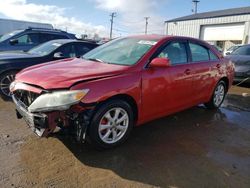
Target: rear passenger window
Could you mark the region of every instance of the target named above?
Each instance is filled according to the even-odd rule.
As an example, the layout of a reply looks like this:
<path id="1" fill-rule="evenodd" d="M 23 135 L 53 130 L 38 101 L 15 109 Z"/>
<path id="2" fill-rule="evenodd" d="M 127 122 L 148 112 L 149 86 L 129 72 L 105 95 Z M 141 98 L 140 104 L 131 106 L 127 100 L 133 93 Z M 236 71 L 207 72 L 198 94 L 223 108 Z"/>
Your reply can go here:
<path id="1" fill-rule="evenodd" d="M 190 48 L 192 56 L 192 60 L 193 62 L 208 61 L 210 60 L 208 50 L 204 47 L 200 45 L 192 43 L 189 43 Z"/>
<path id="2" fill-rule="evenodd" d="M 181 42 L 171 42 L 170 44 L 166 46 L 163 50 L 158 56 L 159 57 L 164 57 L 170 59 L 171 63 L 171 65 L 182 64 L 188 63 L 187 62 L 187 54 L 185 46 L 185 44 Z"/>
<path id="3" fill-rule="evenodd" d="M 218 60 L 218 58 L 210 49 L 209 52 L 210 60 Z"/>

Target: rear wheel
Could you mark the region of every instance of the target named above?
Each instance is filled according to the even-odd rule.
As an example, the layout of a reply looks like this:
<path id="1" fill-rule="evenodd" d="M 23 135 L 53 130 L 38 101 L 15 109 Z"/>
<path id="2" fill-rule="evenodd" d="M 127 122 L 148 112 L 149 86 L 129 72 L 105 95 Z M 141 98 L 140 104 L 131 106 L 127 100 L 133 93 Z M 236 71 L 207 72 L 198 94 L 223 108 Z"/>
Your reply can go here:
<path id="1" fill-rule="evenodd" d="M 3 96 L 1 97 L 5 99 L 9 99 L 11 98 L 10 93 L 10 92 L 9 88 L 11 83 L 15 80 L 15 76 L 17 72 L 15 71 L 11 71 L 4 73 L 1 75 L 0 76 L 0 95 Z"/>
<path id="2" fill-rule="evenodd" d="M 204 104 L 206 105 L 205 106 L 210 109 L 216 109 L 220 107 L 224 100 L 226 93 L 226 85 L 224 81 L 220 81 L 216 86 L 214 90 L 214 92 L 209 102 Z"/>
<path id="3" fill-rule="evenodd" d="M 120 100 L 113 100 L 103 104 L 97 111 L 94 115 L 94 116 L 90 124 L 88 134 L 90 141 L 90 143 L 100 148 L 111 148 L 116 146 L 124 142 L 128 137 L 133 127 L 134 122 L 133 119 L 133 115 L 131 107 L 127 102 Z"/>

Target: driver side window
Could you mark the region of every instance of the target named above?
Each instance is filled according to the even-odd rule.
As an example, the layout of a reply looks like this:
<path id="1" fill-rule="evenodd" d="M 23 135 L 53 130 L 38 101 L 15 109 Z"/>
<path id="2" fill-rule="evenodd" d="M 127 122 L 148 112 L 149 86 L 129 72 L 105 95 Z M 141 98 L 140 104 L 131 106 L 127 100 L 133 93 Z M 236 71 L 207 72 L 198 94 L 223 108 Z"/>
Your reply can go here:
<path id="1" fill-rule="evenodd" d="M 184 64 L 188 62 L 187 58 L 187 54 L 185 44 L 182 42 L 172 42 L 166 46 L 158 56 L 158 57 L 162 58 L 166 58 L 170 59 L 171 65 L 173 65 Z"/>
<path id="2" fill-rule="evenodd" d="M 31 34 L 27 34 L 20 36 L 18 39 L 17 37 L 18 43 L 19 44 L 38 44 L 38 36 L 37 34 L 29 33 Z"/>

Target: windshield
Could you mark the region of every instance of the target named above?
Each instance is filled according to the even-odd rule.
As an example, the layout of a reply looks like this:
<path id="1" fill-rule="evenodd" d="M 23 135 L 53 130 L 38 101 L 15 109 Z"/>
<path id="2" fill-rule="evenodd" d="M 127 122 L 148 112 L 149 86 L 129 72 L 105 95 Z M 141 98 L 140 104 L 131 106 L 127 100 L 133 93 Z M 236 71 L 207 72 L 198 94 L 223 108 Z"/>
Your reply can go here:
<path id="1" fill-rule="evenodd" d="M 236 55 L 250 55 L 250 46 L 243 46 L 241 47 L 240 47 L 231 53 L 231 54 Z"/>
<path id="2" fill-rule="evenodd" d="M 153 40 L 146 40 L 135 38 L 121 38 L 107 43 L 89 52 L 82 57 L 82 58 L 101 62 L 106 63 L 121 65 L 133 65 L 147 52 L 148 52 L 151 47 L 157 43 L 157 41 Z"/>
<path id="3" fill-rule="evenodd" d="M 23 31 L 21 30 L 16 30 L 18 31 L 14 31 L 10 33 L 4 34 L 4 35 L 0 37 L 0 42 L 4 41 L 19 33 Z"/>
<path id="4" fill-rule="evenodd" d="M 28 53 L 33 54 L 44 56 L 49 54 L 55 50 L 55 49 L 59 48 L 62 44 L 57 42 L 50 41 L 45 43 L 44 43 L 36 47 L 35 47 L 28 51 Z"/>

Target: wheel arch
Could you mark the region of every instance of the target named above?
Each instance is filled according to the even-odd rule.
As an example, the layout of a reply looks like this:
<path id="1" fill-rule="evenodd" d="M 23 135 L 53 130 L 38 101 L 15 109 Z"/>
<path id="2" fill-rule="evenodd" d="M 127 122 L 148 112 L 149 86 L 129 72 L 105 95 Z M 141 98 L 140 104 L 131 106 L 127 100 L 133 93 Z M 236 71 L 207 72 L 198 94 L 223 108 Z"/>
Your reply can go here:
<path id="1" fill-rule="evenodd" d="M 0 71 L 0 76 L 6 73 L 14 71 L 12 72 L 18 72 L 22 70 L 22 69 L 15 68 L 13 69 L 8 69 L 1 72 Z"/>
<path id="2" fill-rule="evenodd" d="M 226 85 L 226 90 L 228 93 L 229 87 L 229 79 L 227 77 L 223 77 L 218 81 L 221 82 L 219 81 L 224 81 Z"/>
<path id="3" fill-rule="evenodd" d="M 127 94 L 118 94 L 116 95 L 115 95 L 106 99 L 107 100 L 102 101 L 99 105 L 100 105 L 106 102 L 113 100 L 122 100 L 126 102 L 130 105 L 134 115 L 134 119 L 135 123 L 135 125 L 138 119 L 138 106 L 135 99 L 131 96 Z"/>

